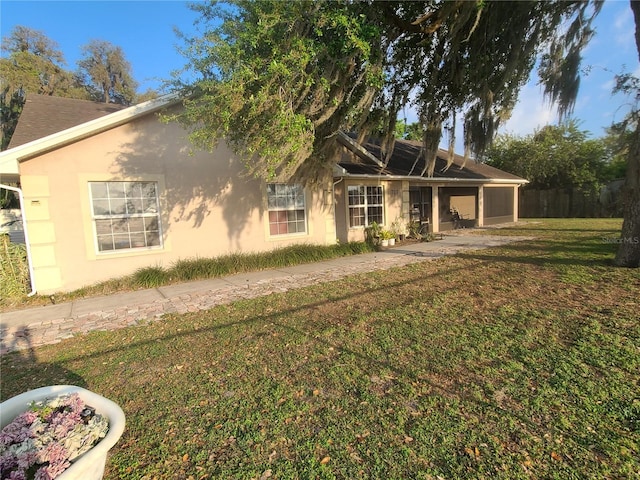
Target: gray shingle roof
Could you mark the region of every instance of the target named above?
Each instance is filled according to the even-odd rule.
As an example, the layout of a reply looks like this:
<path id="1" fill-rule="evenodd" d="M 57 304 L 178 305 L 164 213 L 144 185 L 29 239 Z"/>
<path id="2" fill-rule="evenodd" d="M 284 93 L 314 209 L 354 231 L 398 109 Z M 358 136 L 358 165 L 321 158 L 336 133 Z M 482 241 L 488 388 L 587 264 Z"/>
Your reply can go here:
<path id="1" fill-rule="evenodd" d="M 60 97 L 33 94 L 29 94 L 27 98 L 16 128 L 8 147 L 12 148 L 47 136 L 126 108 L 126 106 Z"/>
<path id="2" fill-rule="evenodd" d="M 345 153 L 339 165 L 352 175 L 382 175 L 425 178 L 420 176 L 425 165 L 425 161 L 421 154 L 422 143 L 417 141 L 397 140 L 392 156 L 386 167 L 382 168 L 356 155 L 349 153 Z M 460 155 L 455 155 L 453 164 L 446 170 L 447 154 L 446 150 L 440 150 L 437 156 L 433 179 L 443 178 L 474 181 L 491 180 L 525 180 L 520 177 L 482 163 L 478 163 L 470 158 L 462 168 L 464 158 Z M 382 158 L 379 141 L 375 139 L 369 139 L 361 146 L 378 159 Z"/>

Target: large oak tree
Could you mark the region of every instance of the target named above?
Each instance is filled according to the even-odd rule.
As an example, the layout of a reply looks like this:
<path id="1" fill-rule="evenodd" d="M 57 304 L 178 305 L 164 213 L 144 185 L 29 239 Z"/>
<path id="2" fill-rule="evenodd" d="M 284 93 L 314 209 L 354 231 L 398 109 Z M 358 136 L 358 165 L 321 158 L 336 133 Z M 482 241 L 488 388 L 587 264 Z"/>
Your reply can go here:
<path id="1" fill-rule="evenodd" d="M 201 14 L 204 35 L 190 39 L 186 53 L 195 81 L 178 85 L 188 93 L 184 113 L 176 117 L 191 127 L 192 139 L 198 146 L 211 148 L 223 137 L 240 156 L 247 159 L 248 173 L 267 179 L 299 179 L 310 183 L 328 173 L 337 160 L 337 133 L 341 130 L 356 130 L 362 138 L 383 125 L 382 151 L 387 159 L 393 148 L 398 111 L 409 103 L 417 110 L 422 128 L 426 167 L 422 175 L 432 177 L 437 149 L 444 131 L 448 130 L 451 141 L 459 133 L 464 136 L 467 156 L 480 155 L 491 142 L 500 123 L 508 118 L 536 62 L 548 98 L 557 104 L 562 116 L 571 112 L 578 91 L 581 51 L 593 34 L 591 23 L 601 6 L 601 2 L 567 1 L 417 1 L 405 2 L 301 1 L 297 2 L 234 0 L 193 5 Z M 462 118 L 465 131 L 455 132 L 456 118 Z"/>
<path id="2" fill-rule="evenodd" d="M 629 122 L 633 127 L 633 132 L 630 136 L 627 158 L 627 168 L 623 193 L 623 214 L 624 218 L 620 240 L 621 240 L 615 259 L 615 264 L 619 266 L 634 267 L 640 267 L 640 123 L 638 119 L 639 112 L 637 105 L 628 116 Z M 640 60 L 640 2 L 631 0 L 630 2 L 635 21 L 635 37 L 639 60 Z M 637 84 L 635 86 L 636 95 L 640 94 Z"/>
<path id="3" fill-rule="evenodd" d="M 81 79 L 74 73 L 66 68 L 64 56 L 57 43 L 42 32 L 25 26 L 16 26 L 7 37 L 3 37 L 1 48 L 7 55 L 0 59 L 0 87 L 14 91 L 20 89 L 27 93 L 33 93 L 83 99 L 88 99 L 88 93 Z"/>
<path id="4" fill-rule="evenodd" d="M 8 145 L 22 110 L 26 95 L 30 93 L 88 99 L 88 93 L 75 74 L 65 69 L 64 57 L 56 42 L 48 38 L 43 32 L 23 26 L 16 26 L 9 35 L 2 39 L 1 49 L 6 54 L 0 60 L 0 150 L 4 150 Z"/>
<path id="5" fill-rule="evenodd" d="M 85 81 L 94 99 L 106 103 L 112 102 L 127 105 L 131 104 L 135 98 L 136 94 L 137 83 L 132 76 L 130 63 L 126 60 L 123 50 L 107 41 L 99 40 L 92 40 L 82 48 L 83 55 L 78 65 L 85 77 Z"/>

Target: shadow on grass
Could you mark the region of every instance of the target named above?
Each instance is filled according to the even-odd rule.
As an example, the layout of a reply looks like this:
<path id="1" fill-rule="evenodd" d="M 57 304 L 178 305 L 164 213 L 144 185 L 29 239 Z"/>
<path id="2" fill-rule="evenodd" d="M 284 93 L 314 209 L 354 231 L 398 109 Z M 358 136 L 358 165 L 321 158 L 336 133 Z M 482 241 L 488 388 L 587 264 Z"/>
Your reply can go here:
<path id="1" fill-rule="evenodd" d="M 125 345 L 115 345 L 96 351 L 65 354 L 64 363 L 80 362 L 100 365 L 100 360 L 114 362 L 114 358 L 105 358 L 112 354 L 123 354 L 134 357 L 147 358 L 144 351 L 147 346 L 162 344 L 183 340 L 183 345 L 175 345 L 169 349 L 175 356 L 176 346 L 184 349 L 190 339 L 202 343 L 201 335 L 208 334 L 224 337 L 226 331 L 236 331 L 245 327 L 247 331 L 259 324 L 268 324 L 279 330 L 304 339 L 307 343 L 329 347 L 354 358 L 354 366 L 364 372 L 388 370 L 404 384 L 421 383 L 433 390 L 432 395 L 458 399 L 483 411 L 489 411 L 498 416 L 506 417 L 524 425 L 541 436 L 550 429 L 548 425 L 543 425 L 516 410 L 504 408 L 493 398 L 490 384 L 479 378 L 472 382 L 484 393 L 484 398 L 479 398 L 461 382 L 437 382 L 437 372 L 425 365 L 423 369 L 417 369 L 412 365 L 398 365 L 389 360 L 370 354 L 348 344 L 346 338 L 334 342 L 318 333 L 326 326 L 309 321 L 299 325 L 286 321 L 290 317 L 298 317 L 329 302 L 345 300 L 358 300 L 365 295 L 375 295 L 387 290 L 410 285 L 420 277 L 416 272 L 406 271 L 409 277 L 377 284 L 373 282 L 356 292 L 343 292 L 334 296 L 328 295 L 324 298 L 311 298 L 297 305 L 279 309 L 271 313 L 260 313 L 249 318 L 199 327 L 189 327 L 189 323 L 201 313 L 168 316 L 167 323 L 180 319 L 182 331 L 167 333 L 153 332 L 153 337 L 139 340 Z M 469 258 L 480 261 L 449 266 L 445 264 L 429 277 L 435 285 L 443 277 L 463 273 L 468 279 L 480 274 L 477 270 L 486 266 L 486 262 L 507 261 L 523 261 L 518 258 L 500 258 L 497 251 L 495 256 L 458 254 L 457 258 Z M 28 383 L 32 382 L 30 375 L 36 370 L 51 364 L 39 364 L 32 350 L 29 355 L 12 356 L 12 361 L 24 365 L 23 375 Z M 573 433 L 570 428 L 554 424 L 553 428 L 571 438 L 588 452 L 589 447 L 581 437 Z M 455 476 L 455 469 L 441 458 L 433 458 L 434 462 L 442 472 Z M 459 452 L 460 461 L 469 461 L 464 451 Z M 510 245 L 521 251 L 526 251 L 527 245 Z M 312 292 L 313 286 L 305 288 Z M 168 351 L 162 356 L 170 355 Z M 528 245 L 529 251 L 533 245 Z"/>
<path id="2" fill-rule="evenodd" d="M 94 362 L 106 356 L 137 350 L 156 345 L 160 342 L 170 342 L 175 340 L 192 336 L 248 326 L 283 316 L 289 315 L 323 306 L 328 301 L 334 302 L 358 299 L 361 296 L 404 286 L 408 283 L 405 279 L 395 282 L 386 282 L 382 285 L 364 289 L 355 293 L 340 295 L 310 303 L 306 303 L 297 307 L 279 311 L 275 314 L 246 319 L 200 328 L 182 331 L 168 335 L 159 336 L 126 345 L 110 347 L 94 352 L 70 356 L 65 356 L 63 362 Z M 50 374 L 79 386 L 85 386 L 84 380 L 79 376 L 61 367 L 56 363 L 44 363 L 39 361 L 31 344 L 29 327 L 24 327 L 20 335 L 21 341 L 29 343 L 26 348 L 16 351 L 11 351 L 1 356 L 0 363 L 4 381 L 0 385 L 0 398 L 3 399 L 20 393 L 16 384 L 22 378 L 28 389 L 36 388 L 45 384 L 50 384 L 52 380 Z M 465 270 L 469 270 L 468 266 L 443 269 L 433 274 L 430 278 L 445 276 Z M 166 314 L 161 321 L 165 321 L 181 314 Z M 205 312 L 197 312 L 189 315 L 203 314 Z M 311 338 L 313 333 L 304 333 Z M 230 303 L 246 300 L 238 299 Z M 4 344 L 3 348 L 12 346 Z M 2 339 L 6 338 L 3 331 Z M 304 288 L 316 288 L 312 286 Z"/>
<path id="3" fill-rule="evenodd" d="M 607 241 L 607 237 L 596 237 L 591 236 L 572 240 L 553 240 L 541 238 L 528 241 L 515 242 L 499 247 L 503 252 L 497 249 L 488 249 L 480 253 L 476 251 L 458 253 L 457 257 L 465 259 L 495 262 L 518 263 L 541 266 L 543 265 L 572 266 L 609 267 L 614 268 L 613 263 L 617 245 Z"/>
<path id="4" fill-rule="evenodd" d="M 8 328 L 2 324 L 0 328 L 0 348 L 3 352 L 7 348 L 13 350 L 8 354 L 3 354 L 0 358 L 0 370 L 2 374 L 2 381 L 0 387 L 1 393 L 0 397 L 3 401 L 8 398 L 29 390 L 45 386 L 65 384 L 86 387 L 86 382 L 83 377 L 55 362 L 42 362 L 38 361 L 32 342 L 29 327 L 24 327 L 11 335 L 12 339 L 9 343 L 5 342 L 8 336 Z M 7 389 L 8 384 L 14 386 Z"/>
<path id="5" fill-rule="evenodd" d="M 489 230 L 498 232 L 503 231 L 516 231 L 540 233 L 544 233 L 546 232 L 551 233 L 556 232 L 593 234 L 596 231 L 613 235 L 620 234 L 621 230 L 621 224 L 618 229 L 610 228 L 603 230 L 596 230 L 593 228 L 575 228 L 551 227 L 548 225 L 542 224 L 539 228 L 524 226 L 517 226 L 506 229 L 489 229 Z"/>
<path id="6" fill-rule="evenodd" d="M 581 240 L 573 242 L 551 242 L 543 240 L 522 241 L 484 250 L 480 254 L 478 250 L 468 253 L 458 253 L 452 256 L 462 259 L 483 262 L 476 265 L 443 269 L 429 275 L 430 282 L 437 283 L 438 277 L 443 277 L 464 271 L 467 278 L 473 277 L 472 270 L 485 263 L 494 263 L 498 262 L 527 264 L 541 266 L 547 265 L 580 266 L 611 266 L 613 255 L 613 248 L 610 244 L 593 242 L 591 237 L 592 244 Z M 89 360 L 129 349 L 142 348 L 147 345 L 161 341 L 165 341 L 209 331 L 221 330 L 264 320 L 271 317 L 260 317 L 254 320 L 243 320 L 172 335 L 139 342 L 123 347 L 115 347 L 75 357 L 67 360 Z M 0 342 L 3 351 L 14 350 L 17 342 L 27 342 L 27 348 L 4 355 L 8 361 L 23 365 L 39 365 L 31 345 L 29 328 L 25 326 L 13 344 L 7 345 Z M 378 287 L 365 289 L 359 292 L 330 298 L 329 301 L 357 300 L 360 296 L 389 290 L 407 285 L 407 281 L 402 280 L 395 282 L 388 282 Z M 322 306 L 326 300 L 316 302 L 278 313 L 280 315 L 292 314 L 303 310 Z M 75 378 L 71 371 L 66 377 L 79 383 L 73 383 L 81 386 L 85 382 L 80 378 Z M 510 255 L 499 254 L 504 249 L 515 253 Z M 434 253 L 433 255 L 423 255 L 439 258 L 443 257 L 443 254 Z M 580 253 L 568 256 L 567 251 Z M 3 331 L 2 338 L 7 338 Z M 607 255 L 612 258 L 602 258 Z"/>

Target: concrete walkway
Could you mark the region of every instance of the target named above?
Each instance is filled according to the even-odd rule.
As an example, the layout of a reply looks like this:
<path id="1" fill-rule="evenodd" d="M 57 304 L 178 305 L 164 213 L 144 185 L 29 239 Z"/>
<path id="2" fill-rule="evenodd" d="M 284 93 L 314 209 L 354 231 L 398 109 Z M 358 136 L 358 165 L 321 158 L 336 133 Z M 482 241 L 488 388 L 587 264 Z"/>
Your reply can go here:
<path id="1" fill-rule="evenodd" d="M 204 310 L 241 299 L 248 299 L 339 279 L 352 274 L 395 267 L 455 254 L 464 250 L 472 250 L 498 246 L 526 238 L 485 235 L 467 235 L 456 232 L 433 242 L 425 242 L 393 247 L 380 252 L 349 256 L 327 261 L 241 274 L 219 278 L 172 285 L 139 291 L 83 299 L 71 302 L 4 313 L 0 314 L 0 354 L 59 342 L 64 339 L 95 330 L 110 330 L 143 323 L 170 313 L 183 313 Z"/>

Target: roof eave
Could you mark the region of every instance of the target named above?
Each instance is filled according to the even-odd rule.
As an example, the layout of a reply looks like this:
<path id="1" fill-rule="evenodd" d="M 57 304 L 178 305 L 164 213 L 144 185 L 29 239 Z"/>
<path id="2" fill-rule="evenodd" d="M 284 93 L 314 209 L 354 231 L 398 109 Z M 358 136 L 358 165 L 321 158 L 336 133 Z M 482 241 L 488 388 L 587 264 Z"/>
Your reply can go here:
<path id="1" fill-rule="evenodd" d="M 334 164 L 333 169 L 333 177 L 343 177 L 348 175 L 348 173 L 346 169 L 337 164 Z"/>
<path id="2" fill-rule="evenodd" d="M 419 181 L 425 183 L 458 183 L 478 185 L 481 184 L 502 184 L 523 185 L 530 182 L 528 180 L 522 179 L 503 179 L 499 178 L 489 179 L 464 179 L 449 177 L 442 177 L 438 178 L 430 177 L 421 177 L 401 175 L 387 175 L 357 174 L 350 174 L 342 167 L 342 174 L 333 176 L 337 176 L 351 179 L 374 180 L 398 180 Z"/>

